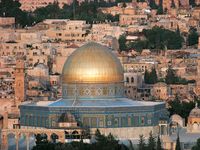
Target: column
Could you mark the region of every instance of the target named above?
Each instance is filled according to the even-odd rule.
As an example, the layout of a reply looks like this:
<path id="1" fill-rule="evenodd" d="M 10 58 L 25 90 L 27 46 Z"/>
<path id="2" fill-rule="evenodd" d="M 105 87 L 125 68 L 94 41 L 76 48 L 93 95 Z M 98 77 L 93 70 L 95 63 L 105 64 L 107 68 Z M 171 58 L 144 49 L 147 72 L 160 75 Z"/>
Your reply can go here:
<path id="1" fill-rule="evenodd" d="M 46 136 L 47 134 L 47 139 L 50 143 L 51 141 L 51 133 L 47 133 Z"/>
<path id="2" fill-rule="evenodd" d="M 29 150 L 29 142 L 30 138 L 29 134 L 26 134 L 26 145 L 27 143 L 26 147 L 27 145 L 27 150 Z"/>
<path id="3" fill-rule="evenodd" d="M 18 132 L 15 136 L 16 146 L 16 150 L 19 150 L 19 136 Z"/>
<path id="4" fill-rule="evenodd" d="M 7 134 L 3 133 L 2 132 L 1 138 L 2 142 L 1 140 L 1 150 L 7 150 L 8 148 L 8 143 Z"/>

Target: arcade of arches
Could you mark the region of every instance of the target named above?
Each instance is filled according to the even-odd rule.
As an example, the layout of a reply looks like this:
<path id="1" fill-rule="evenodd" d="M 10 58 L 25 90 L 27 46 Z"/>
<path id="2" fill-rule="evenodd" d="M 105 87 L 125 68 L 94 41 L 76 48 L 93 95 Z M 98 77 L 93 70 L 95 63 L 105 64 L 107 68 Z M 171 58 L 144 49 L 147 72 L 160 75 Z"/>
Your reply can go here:
<path id="1" fill-rule="evenodd" d="M 82 129 L 52 129 L 54 130 L 50 129 L 3 129 L 2 132 L 1 137 L 2 141 L 1 146 L 1 150 L 8 150 L 9 145 L 8 138 L 9 135 L 13 135 L 11 136 L 14 137 L 16 146 L 16 150 L 19 150 L 19 140 L 22 135 L 25 137 L 26 141 L 26 149 L 28 150 L 30 149 L 30 145 L 29 141 L 30 137 L 34 137 L 34 138 L 39 134 L 49 141 L 54 142 L 58 141 L 63 143 L 67 141 L 65 140 L 72 139 L 80 139 L 87 138 L 88 135 L 86 130 Z"/>

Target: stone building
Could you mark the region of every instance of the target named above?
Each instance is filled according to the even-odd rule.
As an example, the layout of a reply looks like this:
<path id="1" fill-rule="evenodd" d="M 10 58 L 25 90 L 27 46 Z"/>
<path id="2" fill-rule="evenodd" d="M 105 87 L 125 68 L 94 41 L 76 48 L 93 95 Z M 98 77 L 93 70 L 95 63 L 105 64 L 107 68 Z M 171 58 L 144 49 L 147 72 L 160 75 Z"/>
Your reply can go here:
<path id="1" fill-rule="evenodd" d="M 195 108 L 191 110 L 191 111 L 188 118 L 187 131 L 190 132 L 195 133 L 199 133 L 200 131 L 200 108 L 199 110 L 197 103 L 195 107 Z"/>
<path id="2" fill-rule="evenodd" d="M 161 102 L 153 102 L 137 101 L 129 99 L 124 96 L 123 69 L 117 57 L 107 48 L 99 44 L 91 42 L 79 48 L 71 54 L 65 63 L 62 74 L 62 98 L 55 101 L 25 102 L 20 106 L 20 124 L 22 128 L 38 128 L 59 129 L 64 127 L 67 128 L 69 124 L 65 124 L 62 120 L 60 123 L 60 118 L 67 113 L 71 113 L 73 115 L 76 122 L 76 128 L 83 128 L 88 127 L 93 134 L 98 127 L 102 133 L 107 134 L 111 132 L 112 134 L 120 139 L 138 138 L 140 134 L 143 134 L 146 138 L 151 130 L 154 134 L 158 134 L 160 129 L 159 124 L 159 120 L 164 118 L 168 119 L 165 107 L 165 103 Z"/>

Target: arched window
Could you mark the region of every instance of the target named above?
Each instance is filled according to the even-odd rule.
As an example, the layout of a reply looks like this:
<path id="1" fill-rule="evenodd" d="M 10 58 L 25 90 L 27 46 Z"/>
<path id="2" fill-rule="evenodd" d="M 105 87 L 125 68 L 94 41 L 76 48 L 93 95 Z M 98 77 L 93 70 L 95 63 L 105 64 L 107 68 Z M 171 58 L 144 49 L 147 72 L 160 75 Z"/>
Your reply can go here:
<path id="1" fill-rule="evenodd" d="M 126 82 L 129 83 L 129 77 L 126 77 Z"/>
<path id="2" fill-rule="evenodd" d="M 134 77 L 131 77 L 131 83 L 134 83 Z"/>

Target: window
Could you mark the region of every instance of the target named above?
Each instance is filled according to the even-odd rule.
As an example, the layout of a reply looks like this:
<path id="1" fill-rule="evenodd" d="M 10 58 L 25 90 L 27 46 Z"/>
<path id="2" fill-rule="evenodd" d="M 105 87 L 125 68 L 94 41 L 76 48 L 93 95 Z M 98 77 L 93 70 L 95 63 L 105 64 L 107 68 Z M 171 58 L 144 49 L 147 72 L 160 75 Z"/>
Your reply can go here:
<path id="1" fill-rule="evenodd" d="M 134 83 L 134 77 L 131 77 L 131 83 Z"/>
<path id="2" fill-rule="evenodd" d="M 145 118 L 143 117 L 141 117 L 141 125 L 144 125 L 145 123 Z"/>
<path id="3" fill-rule="evenodd" d="M 111 126 L 112 122 L 111 124 L 111 121 L 107 121 L 107 125 L 110 126 Z"/>
<path id="4" fill-rule="evenodd" d="M 126 77 L 126 82 L 129 83 L 129 77 Z"/>
<path id="5" fill-rule="evenodd" d="M 148 123 L 150 126 L 151 123 L 151 119 L 148 119 Z"/>

